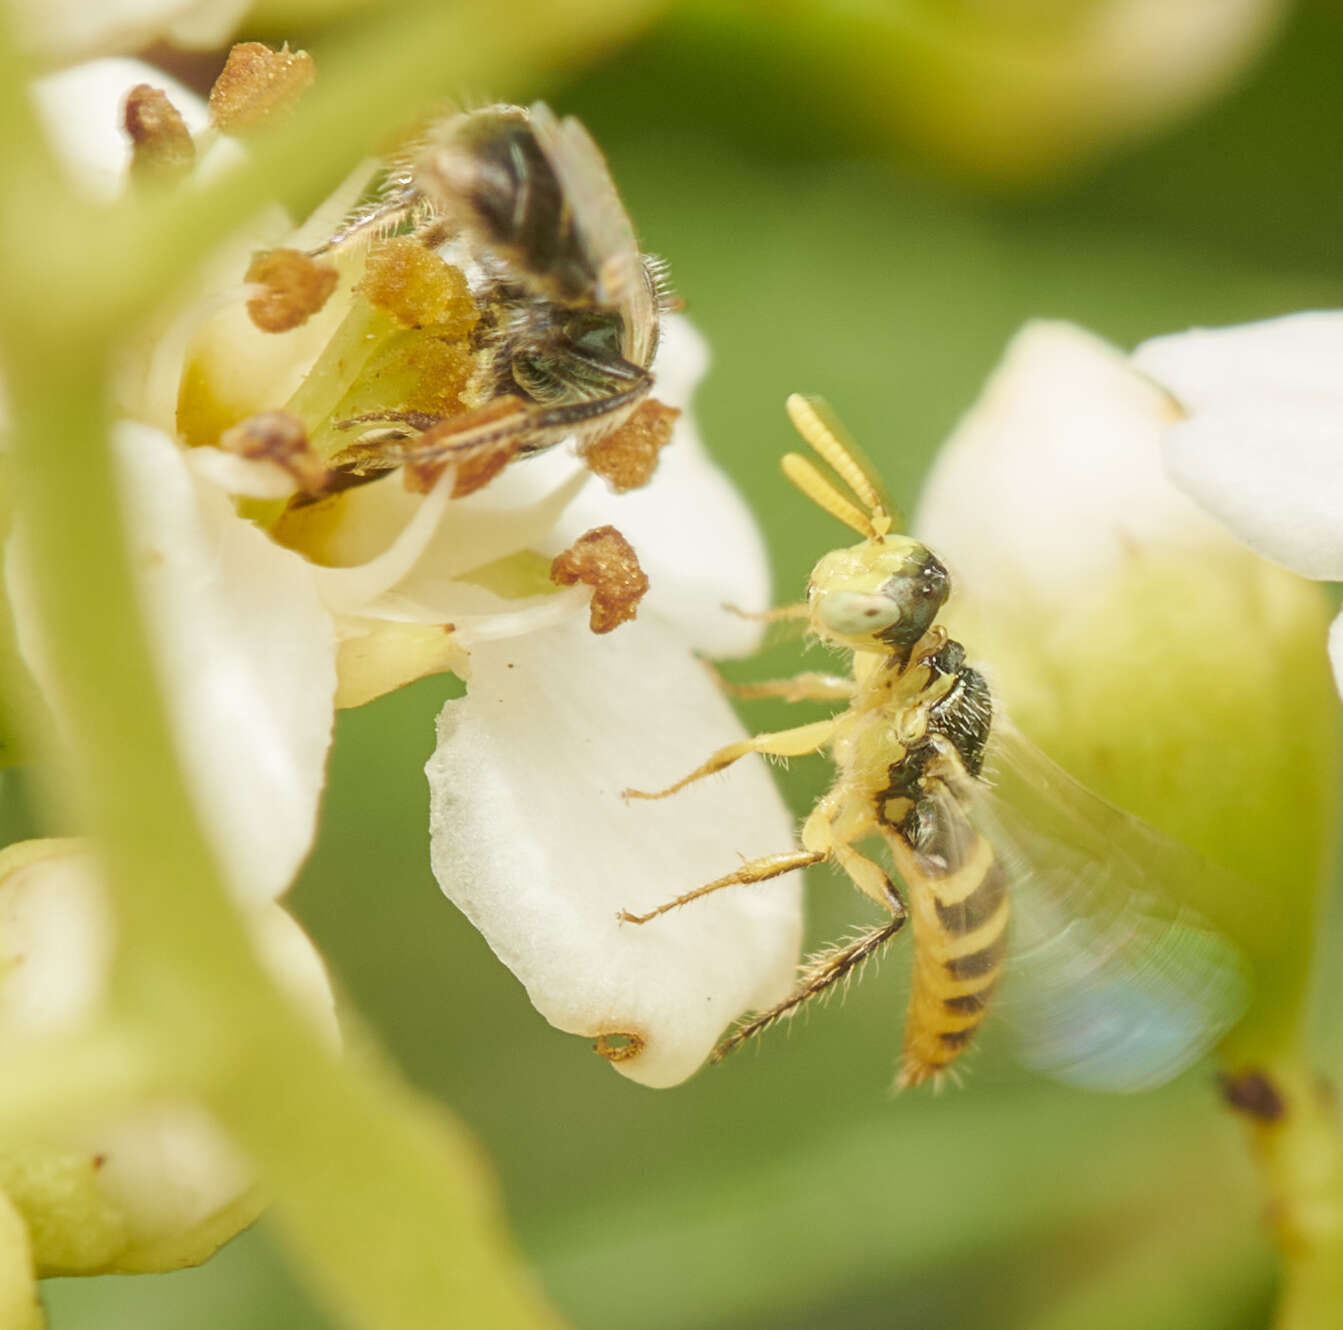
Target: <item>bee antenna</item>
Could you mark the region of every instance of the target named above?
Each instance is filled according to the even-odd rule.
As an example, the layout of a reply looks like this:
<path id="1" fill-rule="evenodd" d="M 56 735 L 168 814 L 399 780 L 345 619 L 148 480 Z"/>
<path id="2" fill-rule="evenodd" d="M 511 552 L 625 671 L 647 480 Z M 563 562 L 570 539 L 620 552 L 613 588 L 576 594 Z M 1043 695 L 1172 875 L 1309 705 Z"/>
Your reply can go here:
<path id="1" fill-rule="evenodd" d="M 878 534 L 873 519 L 845 497 L 820 471 L 811 461 L 800 454 L 789 452 L 782 457 L 781 464 L 785 475 L 803 494 L 835 518 L 868 539 L 878 539 Z"/>
<path id="2" fill-rule="evenodd" d="M 791 421 L 804 440 L 829 466 L 870 515 L 870 525 L 878 535 L 885 535 L 899 518 L 882 494 L 880 485 L 860 458 L 856 445 L 844 438 L 842 428 L 822 398 L 793 393 L 787 400 L 786 407 Z"/>

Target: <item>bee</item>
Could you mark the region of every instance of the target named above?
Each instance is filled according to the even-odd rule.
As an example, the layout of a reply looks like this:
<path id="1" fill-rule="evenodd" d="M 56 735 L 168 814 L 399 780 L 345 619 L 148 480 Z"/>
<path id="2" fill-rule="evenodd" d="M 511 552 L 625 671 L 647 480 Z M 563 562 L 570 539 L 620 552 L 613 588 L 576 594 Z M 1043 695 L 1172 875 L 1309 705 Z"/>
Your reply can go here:
<path id="1" fill-rule="evenodd" d="M 467 411 L 444 418 L 397 410 L 358 417 L 344 425 L 376 425 L 334 460 L 338 468 L 369 476 L 406 464 L 430 468 L 470 451 L 505 448 L 510 456 L 537 452 L 573 434 L 581 449 L 615 430 L 648 402 L 651 428 L 670 430 L 670 411 L 649 402 L 661 312 L 674 307 L 662 260 L 643 253 L 600 151 L 577 119 L 560 120 L 540 103 L 528 108 L 501 104 L 453 114 L 436 125 L 390 173 L 379 198 L 308 255 L 316 259 L 369 234 L 408 233 L 465 274 L 480 317 L 471 336 L 476 368 Z"/>
<path id="2" fill-rule="evenodd" d="M 822 862 L 833 863 L 885 912 L 880 924 L 808 961 L 791 996 L 732 1031 L 718 1047 L 715 1060 L 851 976 L 912 920 L 913 978 L 896 1088 L 939 1079 L 963 1056 L 1011 975 L 1012 1010 L 1028 1064 L 1088 1089 L 1136 1090 L 1168 1080 L 1205 1051 L 1237 1020 L 1246 1000 L 1246 975 L 1237 951 L 1190 910 L 1165 897 L 1153 883 L 1214 871 L 1194 854 L 1085 790 L 1016 732 L 998 713 L 988 682 L 938 620 L 952 587 L 947 568 L 923 543 L 893 530 L 897 519 L 875 479 L 818 400 L 794 396 L 788 400 L 789 417 L 831 474 L 797 452 L 784 456 L 783 471 L 804 495 L 863 537 L 860 544 L 826 553 L 811 573 L 805 604 L 770 612 L 770 617 L 805 617 L 812 635 L 852 656 L 848 675 L 806 674 L 738 689 L 743 695 L 841 701 L 845 708 L 830 718 L 747 739 L 720 750 L 683 779 L 656 793 L 626 790 L 628 798 L 664 798 L 752 753 L 792 758 L 828 750 L 836 768 L 835 782 L 804 821 L 797 849 L 756 859 L 643 915 L 622 912 L 622 920 L 642 924 L 718 889 L 763 881 Z M 863 842 L 883 841 L 904 893 Z"/>

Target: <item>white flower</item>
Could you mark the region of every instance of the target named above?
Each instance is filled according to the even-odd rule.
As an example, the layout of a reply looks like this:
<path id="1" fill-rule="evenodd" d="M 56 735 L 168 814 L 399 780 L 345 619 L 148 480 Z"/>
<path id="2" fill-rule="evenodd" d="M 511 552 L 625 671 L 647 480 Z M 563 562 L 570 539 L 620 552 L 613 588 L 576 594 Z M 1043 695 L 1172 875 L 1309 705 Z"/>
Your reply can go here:
<path id="1" fill-rule="evenodd" d="M 980 397 L 944 445 L 923 490 L 915 525 L 923 538 L 949 559 L 962 590 L 972 597 L 1010 597 L 1032 603 L 1060 603 L 1085 594 L 1123 566 L 1135 550 L 1168 544 L 1185 550 L 1230 544 L 1217 527 L 1167 481 L 1160 446 L 1180 409 L 1159 386 L 1138 373 L 1124 354 L 1086 331 L 1065 323 L 1033 322 L 1016 335 Z"/>
<path id="2" fill-rule="evenodd" d="M 616 926 L 616 911 L 671 898 L 748 856 L 791 845 L 792 824 L 762 767 L 744 762 L 725 787 L 636 811 L 616 797 L 621 787 L 667 779 L 742 732 L 693 650 L 722 656 L 751 649 L 758 630 L 721 606 L 763 607 L 769 597 L 766 558 L 749 512 L 700 444 L 688 406 L 707 359 L 701 340 L 682 319 L 668 318 L 655 370 L 658 399 L 683 411 L 652 485 L 638 493 L 615 497 L 564 447 L 514 464 L 476 493 L 454 500 L 451 467 L 427 494 L 409 493 L 396 474 L 287 513 L 270 533 L 237 515 L 232 495 L 271 501 L 293 493 L 293 480 L 271 462 L 247 460 L 213 447 L 212 404 L 228 400 L 227 419 L 282 406 L 326 348 L 342 316 L 339 299 L 292 333 L 262 333 L 244 316 L 246 252 L 286 240 L 282 220 L 269 214 L 211 265 L 210 279 L 123 368 L 116 448 L 128 524 L 160 680 L 199 811 L 238 898 L 257 904 L 285 890 L 313 836 L 333 706 L 357 705 L 423 674 L 451 669 L 470 681 L 467 699 L 447 707 L 431 772 L 435 870 L 555 1024 L 581 1033 L 634 1036 L 640 1051 L 617 1064 L 626 1075 L 666 1085 L 695 1070 L 726 1023 L 787 991 L 801 938 L 798 887 L 791 881 L 729 894 L 646 928 Z M 631 542 L 652 585 L 635 623 L 599 640 L 586 627 L 589 587 L 556 590 L 534 574 L 585 530 L 611 523 Z M 21 525 L 7 568 L 23 654 L 42 681 L 44 648 L 30 626 Z M 338 221 L 343 202 L 304 231 L 317 240 Z M 192 449 L 170 436 L 185 410 L 192 418 Z M 151 70 L 125 70 L 128 81 L 162 82 Z"/>
<path id="3" fill-rule="evenodd" d="M 156 1101 L 7 1153 L 4 1164 L 7 1191 L 30 1222 L 38 1268 L 49 1273 L 163 1268 L 196 1260 L 252 1218 L 259 1208 L 248 1165 L 201 1107 L 184 1100 Z M 116 939 L 114 921 L 94 860 L 77 843 L 51 841 L 14 845 L 0 854 L 0 1039 L 8 1046 L 78 1030 L 99 1017 L 106 997 Z M 339 1041 L 331 992 L 321 960 L 304 933 L 280 907 L 268 903 L 247 915 L 260 953 L 282 987 L 312 1022 L 316 1035 L 335 1047 Z"/>
<path id="4" fill-rule="evenodd" d="M 757 629 L 721 609 L 722 601 L 759 606 L 768 598 L 761 543 L 737 494 L 710 462 L 685 415 L 650 489 L 618 499 L 590 488 L 564 517 L 572 529 L 610 517 L 635 543 L 654 583 L 637 621 L 598 641 L 574 617 L 529 639 L 473 647 L 468 696 L 446 705 L 439 722 L 439 746 L 430 764 L 434 874 L 526 986 L 533 1003 L 556 1027 L 587 1036 L 631 1035 L 640 1051 L 613 1063 L 623 1074 L 650 1086 L 674 1085 L 698 1069 L 726 1024 L 744 1011 L 769 1006 L 788 992 L 800 943 L 799 887 L 790 880 L 721 892 L 643 926 L 619 923 L 619 910 L 644 910 L 732 870 L 741 859 L 790 848 L 794 831 L 761 763 L 753 760 L 662 802 L 627 804 L 621 789 L 666 785 L 742 734 L 739 723 L 688 644 L 710 655 L 738 654 L 753 645 Z M 688 335 L 683 327 L 672 331 L 672 350 Z"/>

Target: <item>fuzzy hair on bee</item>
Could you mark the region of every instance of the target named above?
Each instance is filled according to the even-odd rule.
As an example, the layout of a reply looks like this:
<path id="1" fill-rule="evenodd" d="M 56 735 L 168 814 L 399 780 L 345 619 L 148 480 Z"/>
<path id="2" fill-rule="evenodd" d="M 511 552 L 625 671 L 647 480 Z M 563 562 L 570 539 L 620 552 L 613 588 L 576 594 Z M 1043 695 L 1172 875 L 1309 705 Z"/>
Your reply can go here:
<path id="1" fill-rule="evenodd" d="M 794 395 L 787 412 L 817 460 L 790 452 L 782 470 L 807 498 L 862 537 L 860 543 L 827 552 L 811 571 L 805 605 L 771 611 L 766 617 L 804 617 L 812 638 L 850 656 L 849 674 L 804 674 L 733 689 L 740 696 L 840 702 L 844 707 L 830 718 L 732 743 L 660 792 L 625 791 L 627 798 L 662 799 L 752 753 L 782 758 L 829 752 L 836 779 L 803 823 L 796 849 L 755 859 L 644 914 L 621 913 L 623 921 L 643 925 L 717 890 L 776 879 L 796 869 L 831 862 L 883 911 L 883 921 L 806 962 L 792 994 L 728 1034 L 714 1060 L 851 978 L 912 921 L 913 974 L 896 1089 L 942 1080 L 965 1053 L 993 1007 L 1010 1006 L 1028 1063 L 1068 1083 L 1097 1089 L 1140 1090 L 1168 1079 L 1213 1045 L 1245 1006 L 1245 971 L 1237 950 L 1161 887 L 1213 869 L 1192 853 L 1085 790 L 1003 721 L 986 679 L 939 620 L 952 586 L 944 563 L 916 538 L 896 533 L 899 520 L 873 471 L 820 401 Z M 1020 974 L 1021 1000 L 1005 1004 L 1002 980 Z M 885 863 L 872 855 L 866 841 L 885 846 Z"/>
<path id="2" fill-rule="evenodd" d="M 471 338 L 477 365 L 469 408 L 453 418 L 428 420 L 405 413 L 351 423 L 377 425 L 335 460 L 354 475 L 376 474 L 407 463 L 430 468 L 469 451 L 503 447 L 518 455 L 540 451 L 571 435 L 582 450 L 627 422 L 653 390 L 661 314 L 674 306 L 663 261 L 643 252 L 600 150 L 576 118 L 559 119 L 542 103 L 528 108 L 501 104 L 453 113 L 434 124 L 392 162 L 379 198 L 356 213 L 312 255 L 328 254 L 372 235 L 409 234 L 465 274 L 480 317 Z"/>

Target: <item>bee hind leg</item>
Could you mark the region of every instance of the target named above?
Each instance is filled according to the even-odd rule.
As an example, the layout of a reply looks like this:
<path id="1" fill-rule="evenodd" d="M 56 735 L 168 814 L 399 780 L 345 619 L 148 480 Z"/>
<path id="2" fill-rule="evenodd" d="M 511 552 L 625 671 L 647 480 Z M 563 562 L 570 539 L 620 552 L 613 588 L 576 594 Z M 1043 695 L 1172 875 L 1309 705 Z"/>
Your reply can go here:
<path id="1" fill-rule="evenodd" d="M 904 925 L 907 915 L 903 902 L 892 892 L 892 918 L 885 923 L 871 929 L 849 942 L 829 949 L 808 960 L 795 991 L 775 1006 L 734 1029 L 715 1049 L 710 1061 L 718 1062 L 743 1043 L 783 1019 L 790 1017 L 805 1003 L 831 989 L 838 983 L 855 975 Z"/>

